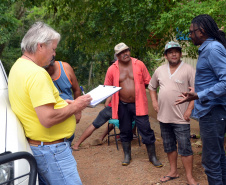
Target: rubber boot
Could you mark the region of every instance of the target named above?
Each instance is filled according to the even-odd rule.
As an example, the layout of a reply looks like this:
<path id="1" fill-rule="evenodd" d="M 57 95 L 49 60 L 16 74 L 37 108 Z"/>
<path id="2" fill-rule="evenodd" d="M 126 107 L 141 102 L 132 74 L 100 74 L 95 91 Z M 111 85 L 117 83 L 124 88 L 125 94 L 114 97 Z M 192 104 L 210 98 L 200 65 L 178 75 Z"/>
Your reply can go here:
<path id="1" fill-rule="evenodd" d="M 126 166 L 130 164 L 131 158 L 131 142 L 122 142 L 122 145 L 124 153 L 124 159 L 122 163 L 123 166 Z"/>
<path id="2" fill-rule="evenodd" d="M 156 167 L 162 167 L 163 166 L 161 162 L 156 158 L 155 145 L 156 144 L 146 144 L 147 151 L 148 153 L 149 161 Z"/>

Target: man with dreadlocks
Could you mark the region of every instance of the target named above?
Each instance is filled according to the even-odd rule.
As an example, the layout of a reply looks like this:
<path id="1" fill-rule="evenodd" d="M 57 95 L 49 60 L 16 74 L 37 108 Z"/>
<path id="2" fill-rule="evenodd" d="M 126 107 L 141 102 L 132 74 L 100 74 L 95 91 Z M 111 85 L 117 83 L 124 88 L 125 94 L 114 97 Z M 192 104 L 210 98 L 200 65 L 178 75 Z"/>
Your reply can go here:
<path id="1" fill-rule="evenodd" d="M 181 94 L 182 99 L 176 100 L 176 105 L 188 101 L 195 100 L 195 107 L 194 111 L 198 118 L 199 118 L 200 132 L 203 144 L 202 155 L 202 163 L 210 185 L 226 185 L 226 160 L 224 148 L 224 137 L 226 130 L 226 42 L 225 33 L 219 29 L 217 25 L 211 16 L 205 14 L 195 17 L 192 21 L 190 28 L 189 36 L 195 45 L 201 45 L 198 50 L 199 56 L 196 68 L 195 89 L 190 88 L 190 92 L 184 93 Z"/>

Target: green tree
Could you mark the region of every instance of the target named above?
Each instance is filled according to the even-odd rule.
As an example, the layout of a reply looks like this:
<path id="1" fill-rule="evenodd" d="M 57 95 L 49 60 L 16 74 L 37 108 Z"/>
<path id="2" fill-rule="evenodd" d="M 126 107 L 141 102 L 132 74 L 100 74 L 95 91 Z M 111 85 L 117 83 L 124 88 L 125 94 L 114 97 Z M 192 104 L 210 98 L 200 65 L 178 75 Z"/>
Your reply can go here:
<path id="1" fill-rule="evenodd" d="M 93 84 L 91 88 L 97 84 L 103 83 L 104 77 L 110 61 L 113 59 L 114 50 L 114 46 L 120 42 L 124 42 L 131 48 L 132 56 L 141 59 L 147 66 L 151 74 L 153 69 L 159 65 L 165 43 L 173 39 L 181 31 L 185 36 L 188 32 L 191 20 L 197 15 L 203 13 L 210 14 L 217 22 L 219 27 L 225 26 L 226 5 L 225 0 L 164 0 L 160 1 L 156 0 L 145 0 L 141 1 L 135 0 L 122 1 L 118 0 L 47 0 L 37 0 L 33 1 L 25 0 L 2 0 L 0 3 L 0 21 L 2 26 L 0 29 L 0 55 L 8 70 L 14 61 L 21 55 L 20 48 L 20 42 L 28 28 L 36 21 L 43 21 L 56 29 L 61 34 L 62 38 L 57 50 L 57 54 L 56 59 L 69 62 L 74 69 L 79 81 L 82 85 L 87 84 Z M 197 48 L 185 41 L 180 41 L 182 45 L 186 46 L 186 50 L 190 56 L 196 57 Z"/>
<path id="2" fill-rule="evenodd" d="M 158 18 L 159 14 L 170 9 L 175 3 L 168 0 L 159 1 L 157 0 L 146 0 L 142 1 L 132 0 L 127 1 L 111 0 L 98 0 L 100 1 L 88 0 L 82 1 L 76 0 L 72 1 L 66 0 L 48 0 L 45 5 L 54 16 L 52 24 L 58 25 L 57 29 L 62 35 L 62 39 L 57 53 L 57 57 L 65 58 L 69 63 L 75 66 L 78 66 L 78 70 L 82 72 L 83 75 L 90 76 L 90 71 L 92 71 L 93 83 L 103 83 L 104 77 L 109 63 L 113 58 L 114 50 L 114 46 L 120 42 L 124 42 L 131 48 L 132 56 L 143 60 L 150 70 L 154 62 L 148 62 L 151 60 L 148 57 L 147 51 L 151 52 L 147 40 L 149 39 L 153 42 L 157 41 L 154 39 L 150 39 L 150 36 L 149 24 L 153 21 Z M 88 59 L 85 66 L 78 61 L 82 56 Z M 86 79 L 90 79 L 84 76 L 83 80 Z M 73 55 L 73 52 L 78 55 Z M 75 56 L 72 59 L 71 56 Z"/>
<path id="3" fill-rule="evenodd" d="M 7 7 L 9 7 L 13 4 L 12 3 L 11 1 L 6 1 L 4 0 L 0 2 L 0 26 L 1 24 L 0 33 L 0 58 L 2 55 L 2 53 L 4 49 L 6 44 L 10 39 L 13 33 L 14 33 L 18 26 L 18 22 L 15 16 L 13 16 L 11 10 Z"/>
<path id="4" fill-rule="evenodd" d="M 153 24 L 150 24 L 149 30 L 155 34 L 153 35 L 162 35 L 162 37 L 159 46 L 158 44 L 158 49 L 163 49 L 166 42 L 174 39 L 178 32 L 179 31 L 184 35 L 188 36 L 189 27 L 190 27 L 192 19 L 196 16 L 202 14 L 208 14 L 212 16 L 217 23 L 219 27 L 226 26 L 226 4 L 225 0 L 203 0 L 205 1 L 189 0 L 191 1 L 183 0 L 185 1 L 176 2 L 176 4 L 167 12 L 162 13 L 159 18 L 154 21 Z M 197 58 L 197 48 L 193 44 L 189 44 L 189 42 L 185 41 L 179 41 L 182 45 L 190 57 Z"/>
<path id="5" fill-rule="evenodd" d="M 91 0 L 82 1 L 76 0 L 72 1 L 50 0 L 46 2 L 46 6 L 50 8 L 54 12 L 55 16 L 54 23 L 58 25 L 62 25 L 63 31 L 67 33 L 65 40 L 76 40 L 77 44 L 76 48 L 87 53 L 94 55 L 101 52 L 108 52 L 113 54 L 113 47 L 120 42 L 124 42 L 130 46 L 134 55 L 142 59 L 147 50 L 147 41 L 150 35 L 149 26 L 161 13 L 169 9 L 174 3 L 167 0 L 160 1 L 154 0 L 137 1 L 137 0 L 122 1 L 116 0 L 101 0 L 97 1 Z"/>
<path id="6" fill-rule="evenodd" d="M 29 21 L 25 21 L 27 16 L 31 23 L 35 19 L 30 19 L 32 18 L 28 16 L 34 12 L 32 8 L 35 4 L 37 4 L 41 3 L 41 0 L 32 1 L 26 0 L 3 0 L 1 1 L 0 2 L 0 22 L 1 26 L 0 31 L 0 59 L 1 59 L 3 63 L 7 73 L 8 73 L 11 67 L 15 61 L 20 55 L 21 57 L 20 43 L 22 38 L 28 27 L 29 25 L 30 27 Z M 40 13 L 41 15 L 41 10 Z"/>

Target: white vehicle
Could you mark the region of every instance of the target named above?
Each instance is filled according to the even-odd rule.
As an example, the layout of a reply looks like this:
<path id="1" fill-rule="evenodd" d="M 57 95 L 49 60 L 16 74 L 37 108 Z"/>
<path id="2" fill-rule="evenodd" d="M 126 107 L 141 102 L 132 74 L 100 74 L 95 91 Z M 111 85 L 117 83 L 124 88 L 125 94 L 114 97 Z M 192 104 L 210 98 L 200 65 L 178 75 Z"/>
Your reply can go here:
<path id="1" fill-rule="evenodd" d="M 24 151 L 32 153 L 29 145 L 25 136 L 23 128 L 20 122 L 12 110 L 9 102 L 8 93 L 8 80 L 3 66 L 0 59 L 0 157 L 12 153 Z M 4 182 L 13 178 L 16 178 L 22 175 L 26 174 L 30 172 L 30 166 L 27 160 L 21 159 L 13 162 L 7 163 L 0 165 L 0 184 Z M 28 185 L 29 179 L 28 175 L 21 178 L 17 179 L 13 182 L 7 183 L 7 185 Z"/>

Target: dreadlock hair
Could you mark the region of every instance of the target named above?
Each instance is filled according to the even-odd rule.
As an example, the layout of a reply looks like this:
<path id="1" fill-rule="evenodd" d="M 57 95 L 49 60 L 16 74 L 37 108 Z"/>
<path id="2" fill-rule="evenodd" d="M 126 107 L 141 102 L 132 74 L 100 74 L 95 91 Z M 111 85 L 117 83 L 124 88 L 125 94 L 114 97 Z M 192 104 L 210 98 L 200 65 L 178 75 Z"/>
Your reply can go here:
<path id="1" fill-rule="evenodd" d="M 206 14 L 201 14 L 203 15 L 199 15 L 194 18 L 191 23 L 194 24 L 196 24 L 201 32 L 204 34 L 205 34 L 210 37 L 214 38 L 218 41 L 226 48 L 226 42 L 225 33 L 221 30 L 218 27 L 216 23 L 210 15 Z M 202 29 L 204 29 L 205 33 L 202 32 Z"/>

